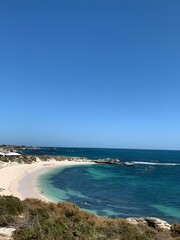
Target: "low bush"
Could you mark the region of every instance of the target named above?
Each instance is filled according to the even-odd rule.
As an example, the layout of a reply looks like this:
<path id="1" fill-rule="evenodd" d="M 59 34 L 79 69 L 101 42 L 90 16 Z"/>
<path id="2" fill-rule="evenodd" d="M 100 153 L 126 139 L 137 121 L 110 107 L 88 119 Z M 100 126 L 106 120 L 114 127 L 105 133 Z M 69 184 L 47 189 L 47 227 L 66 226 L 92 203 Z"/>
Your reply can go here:
<path id="1" fill-rule="evenodd" d="M 0 215 L 10 214 L 13 215 L 18 215 L 23 212 L 23 204 L 20 200 L 20 199 L 17 198 L 12 196 L 0 196 Z"/>
<path id="2" fill-rule="evenodd" d="M 108 240 L 180 240 L 180 224 L 172 225 L 171 231 L 156 229 L 143 225 L 134 225 L 130 224 L 124 219 L 116 218 L 118 219 L 113 219 L 106 217 L 101 217 L 79 209 L 74 203 L 46 203 L 36 199 L 27 199 L 22 202 L 17 198 L 11 196 L 9 197 L 0 197 L 0 226 L 9 226 L 13 224 L 16 228 L 12 238 L 15 240 Z"/>
<path id="3" fill-rule="evenodd" d="M 22 213 L 24 208 L 23 207 L 23 203 L 18 198 L 11 196 L 0 196 L 0 226 L 3 227 L 8 226 L 15 225 L 16 221 L 17 222 L 19 214 L 21 214 Z"/>
<path id="4" fill-rule="evenodd" d="M 171 235 L 174 237 L 179 237 L 180 240 L 180 224 L 173 224 L 171 227 Z"/>

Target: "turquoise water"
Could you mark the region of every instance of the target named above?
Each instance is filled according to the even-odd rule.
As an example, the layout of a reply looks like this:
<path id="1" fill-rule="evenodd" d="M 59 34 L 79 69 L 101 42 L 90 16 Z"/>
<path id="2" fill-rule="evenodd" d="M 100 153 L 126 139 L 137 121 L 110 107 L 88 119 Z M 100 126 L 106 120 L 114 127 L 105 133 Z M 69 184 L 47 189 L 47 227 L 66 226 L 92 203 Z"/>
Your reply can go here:
<path id="1" fill-rule="evenodd" d="M 122 161 L 133 161 L 136 163 L 134 167 L 129 167 L 122 165 L 85 165 L 73 167 L 58 168 L 39 177 L 38 184 L 39 188 L 43 188 L 45 196 L 55 202 L 62 201 L 70 201 L 75 203 L 81 208 L 95 213 L 100 215 L 104 215 L 112 217 L 138 217 L 149 216 L 161 218 L 171 223 L 180 223 L 180 151 L 141 150 L 121 149 L 106 149 L 72 148 L 41 148 L 37 150 L 31 150 L 25 151 L 26 154 L 47 155 L 57 155 L 81 157 L 85 157 L 89 159 L 110 158 L 116 158 Z"/>

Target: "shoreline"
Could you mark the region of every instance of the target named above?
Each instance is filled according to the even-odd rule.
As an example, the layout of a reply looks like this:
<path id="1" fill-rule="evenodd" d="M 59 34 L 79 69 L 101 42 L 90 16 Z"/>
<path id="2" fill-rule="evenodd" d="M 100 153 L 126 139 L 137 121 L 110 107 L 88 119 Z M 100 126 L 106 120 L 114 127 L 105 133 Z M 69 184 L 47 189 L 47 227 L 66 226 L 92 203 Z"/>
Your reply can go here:
<path id="1" fill-rule="evenodd" d="M 39 161 L 34 163 L 28 164 L 13 164 L 15 165 L 10 164 L 4 167 L 0 168 L 0 196 L 6 196 L 11 195 L 15 197 L 17 197 L 23 200 L 27 198 L 36 198 L 45 201 L 50 201 L 48 198 L 41 194 L 40 190 L 36 185 L 37 179 L 40 175 L 44 174 L 53 169 L 56 168 L 64 167 L 69 166 L 74 166 L 88 164 L 94 164 L 93 162 L 81 161 L 70 161 L 66 160 L 62 161 L 50 160 L 52 161 L 43 162 L 45 161 Z"/>
<path id="2" fill-rule="evenodd" d="M 68 161 L 70 160 L 56 161 L 58 160 L 42 161 L 38 159 L 36 160 L 38 161 L 30 164 L 18 163 L 10 163 L 0 169 L 0 196 L 12 196 L 17 197 L 21 200 L 25 200 L 27 198 L 31 198 L 38 199 L 45 202 L 53 202 L 52 200 L 41 193 L 41 189 L 37 187 L 37 180 L 40 175 L 47 173 L 52 170 L 57 168 L 61 168 L 82 165 L 87 165 L 85 164 L 92 165 L 96 163 L 79 159 Z M 130 217 L 126 218 L 128 222 L 135 225 L 140 223 L 145 224 L 149 221 L 158 226 L 162 228 L 170 229 L 170 224 L 163 220 L 155 217 Z"/>

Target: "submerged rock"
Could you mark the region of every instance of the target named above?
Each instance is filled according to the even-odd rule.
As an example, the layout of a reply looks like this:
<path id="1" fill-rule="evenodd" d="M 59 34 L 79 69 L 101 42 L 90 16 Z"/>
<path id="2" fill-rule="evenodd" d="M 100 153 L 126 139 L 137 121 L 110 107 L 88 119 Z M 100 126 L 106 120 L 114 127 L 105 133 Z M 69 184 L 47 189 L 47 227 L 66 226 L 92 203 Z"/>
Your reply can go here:
<path id="1" fill-rule="evenodd" d="M 127 166 L 134 166 L 136 164 L 133 162 L 125 162 L 124 165 Z"/>

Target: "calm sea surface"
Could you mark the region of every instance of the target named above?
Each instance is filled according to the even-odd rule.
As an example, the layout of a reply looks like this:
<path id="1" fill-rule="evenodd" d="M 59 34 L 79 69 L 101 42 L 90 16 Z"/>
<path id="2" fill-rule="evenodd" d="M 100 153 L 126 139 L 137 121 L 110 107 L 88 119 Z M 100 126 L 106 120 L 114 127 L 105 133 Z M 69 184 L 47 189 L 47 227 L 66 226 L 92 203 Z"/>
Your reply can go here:
<path id="1" fill-rule="evenodd" d="M 163 219 L 171 223 L 175 222 L 180 224 L 180 151 L 141 150 L 123 149 L 101 149 L 79 148 L 41 148 L 37 150 L 24 150 L 25 154 L 64 156 L 85 157 L 89 159 L 112 158 L 116 158 L 122 161 L 132 161 L 136 163 L 134 167 L 129 167 L 122 165 L 85 165 L 73 167 L 58 168 L 39 177 L 38 186 L 44 190 L 44 194 L 53 201 L 70 201 L 75 203 L 83 209 L 102 215 L 114 217 L 136 217 L 151 216 Z"/>

